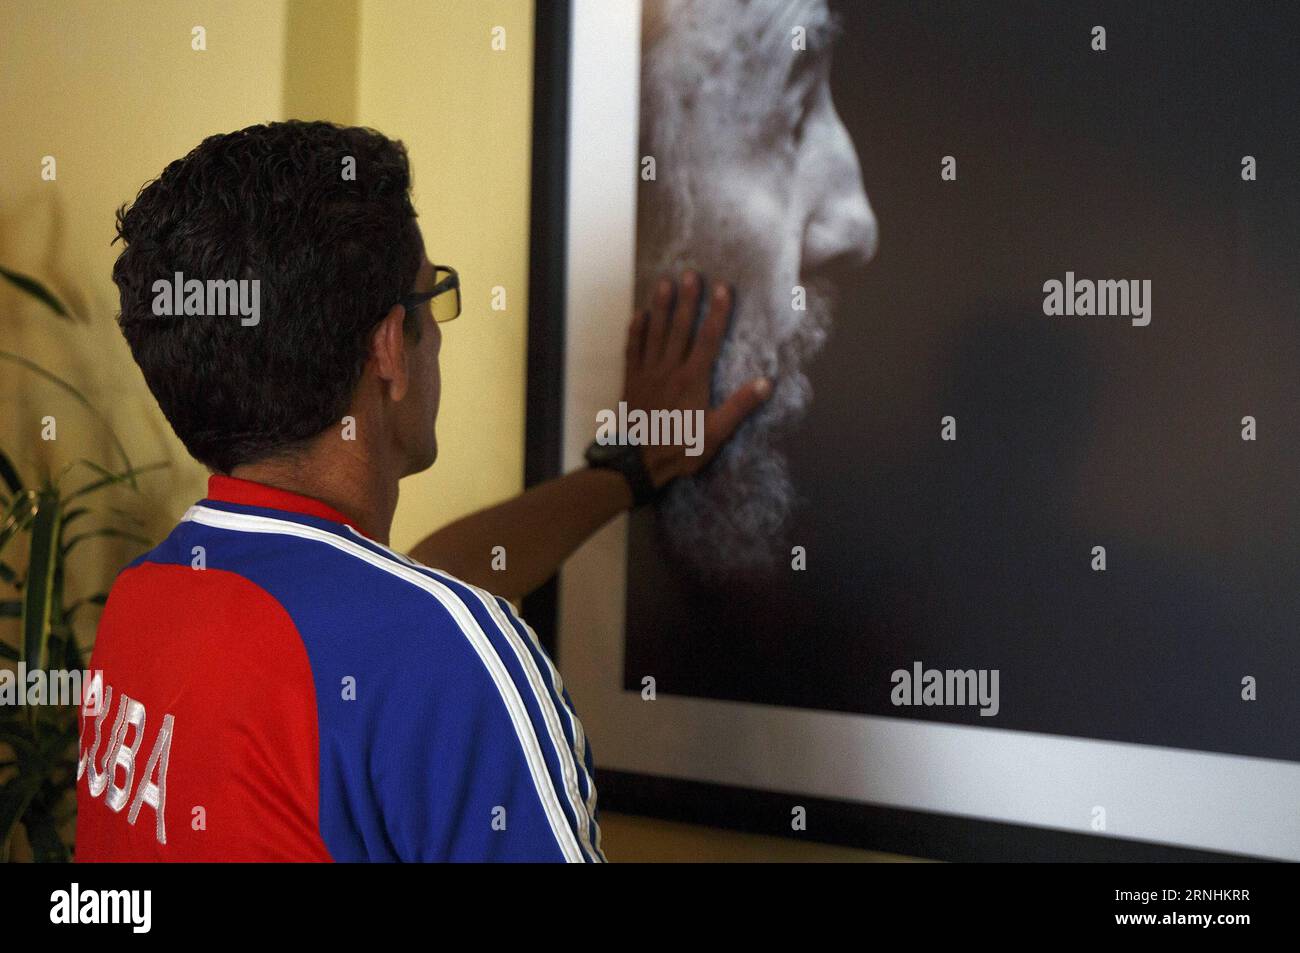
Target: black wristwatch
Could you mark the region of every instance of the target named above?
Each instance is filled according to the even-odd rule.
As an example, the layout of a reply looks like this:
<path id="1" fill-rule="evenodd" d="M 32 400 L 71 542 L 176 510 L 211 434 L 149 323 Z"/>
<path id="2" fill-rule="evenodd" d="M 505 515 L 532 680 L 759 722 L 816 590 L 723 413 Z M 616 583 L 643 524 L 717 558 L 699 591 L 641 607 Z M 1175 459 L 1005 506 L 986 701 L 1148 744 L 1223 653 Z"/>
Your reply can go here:
<path id="1" fill-rule="evenodd" d="M 626 479 L 632 492 L 635 507 L 651 502 L 659 496 L 659 490 L 655 488 L 645 465 L 640 446 L 631 444 L 603 444 L 594 440 L 586 449 L 584 457 L 591 468 L 616 470 Z"/>

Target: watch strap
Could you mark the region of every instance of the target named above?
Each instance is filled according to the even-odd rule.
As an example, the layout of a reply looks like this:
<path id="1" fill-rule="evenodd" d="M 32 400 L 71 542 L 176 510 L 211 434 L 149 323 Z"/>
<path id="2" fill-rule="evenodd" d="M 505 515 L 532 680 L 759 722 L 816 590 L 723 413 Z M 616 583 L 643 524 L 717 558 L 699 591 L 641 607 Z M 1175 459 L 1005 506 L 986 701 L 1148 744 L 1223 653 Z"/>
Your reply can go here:
<path id="1" fill-rule="evenodd" d="M 654 501 L 659 496 L 659 491 L 654 485 L 645 464 L 640 446 L 628 444 L 615 448 L 613 453 L 609 452 L 610 448 L 602 447 L 595 442 L 587 448 L 586 460 L 592 468 L 616 470 L 625 478 L 632 492 L 634 508 Z M 602 452 L 598 453 L 592 452 L 599 448 Z"/>

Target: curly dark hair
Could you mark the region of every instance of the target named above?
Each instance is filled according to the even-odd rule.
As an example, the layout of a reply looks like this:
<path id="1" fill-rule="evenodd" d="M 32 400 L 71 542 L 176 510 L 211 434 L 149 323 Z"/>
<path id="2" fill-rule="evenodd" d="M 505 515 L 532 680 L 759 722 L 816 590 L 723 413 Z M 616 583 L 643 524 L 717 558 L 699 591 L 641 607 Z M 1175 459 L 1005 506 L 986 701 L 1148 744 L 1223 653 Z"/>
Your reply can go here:
<path id="1" fill-rule="evenodd" d="M 255 126 L 208 138 L 142 189 L 132 204 L 117 211 L 117 237 L 125 243 L 112 274 L 121 295 L 119 325 L 150 388 L 172 428 L 195 458 L 217 472 L 286 452 L 339 422 L 346 413 L 368 353 L 368 336 L 392 305 L 411 292 L 424 253 L 410 196 L 410 171 L 405 146 L 375 131 L 320 122 L 287 121 Z M 259 279 L 260 322 L 246 326 L 238 316 L 159 316 L 154 313 L 154 283 L 178 273 L 202 280 Z M 418 323 L 412 314 L 406 331 L 418 339 Z M 349 156 L 356 174 L 345 176 Z"/>

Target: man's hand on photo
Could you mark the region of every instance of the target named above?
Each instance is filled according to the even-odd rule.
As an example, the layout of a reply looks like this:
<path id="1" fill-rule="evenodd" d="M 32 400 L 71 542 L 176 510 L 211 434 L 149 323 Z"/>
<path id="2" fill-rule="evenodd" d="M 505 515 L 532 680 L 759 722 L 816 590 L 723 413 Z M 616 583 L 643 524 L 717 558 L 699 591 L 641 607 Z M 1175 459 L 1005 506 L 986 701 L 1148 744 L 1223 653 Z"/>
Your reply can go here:
<path id="1" fill-rule="evenodd" d="M 706 315 L 693 332 L 704 282 L 698 272 L 685 271 L 678 286 L 666 275 L 657 282 L 650 308 L 639 311 L 631 321 L 626 352 L 624 398 L 629 411 L 681 410 L 685 415 L 703 410 L 703 447 L 699 455 L 688 455 L 684 446 L 651 443 L 642 446 L 643 461 L 656 489 L 679 477 L 696 473 L 709 462 L 740 424 L 771 395 L 772 382 L 764 377 L 755 378 L 728 395 L 717 407 L 711 406 L 711 374 L 722 345 L 735 299 L 731 288 L 724 282 L 714 282 L 709 293 Z"/>

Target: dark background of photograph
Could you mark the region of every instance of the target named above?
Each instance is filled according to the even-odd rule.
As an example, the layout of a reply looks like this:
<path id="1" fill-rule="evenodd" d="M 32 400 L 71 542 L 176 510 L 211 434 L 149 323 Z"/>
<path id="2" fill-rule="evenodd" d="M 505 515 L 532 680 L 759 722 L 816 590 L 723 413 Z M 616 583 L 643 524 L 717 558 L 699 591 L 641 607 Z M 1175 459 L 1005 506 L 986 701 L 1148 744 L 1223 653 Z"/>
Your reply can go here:
<path id="1" fill-rule="evenodd" d="M 880 228 L 879 254 L 844 292 L 830 344 L 808 369 L 816 397 L 805 423 L 784 442 L 801 498 L 787 544 L 807 547 L 807 571 L 788 569 L 725 586 L 704 586 L 664 560 L 646 512 L 634 517 L 629 547 L 625 685 L 633 690 L 652 674 L 659 692 L 1060 734 L 1300 760 L 1300 505 L 1296 491 L 1300 441 L 1300 139 L 1295 118 L 1300 14 L 1294 4 L 948 3 L 898 1 L 835 4 L 845 27 L 832 67 L 834 100 L 856 145 Z M 1001 713 L 990 719 L 971 708 L 892 707 L 890 673 L 917 660 L 928 668 L 999 669 Z M 1127 317 L 1045 317 L 1041 284 L 1070 270 L 1080 278 L 1151 279 L 1152 324 L 1134 328 Z M 957 442 L 940 441 L 940 417 L 957 417 Z M 1259 181 L 1241 181 L 1241 156 L 1256 156 Z M 1092 26 L 1106 27 L 1108 51 L 1090 50 Z M 1091 571 L 1092 546 L 1106 546 L 1107 572 Z M 1241 701 L 1242 677 L 1258 679 L 1258 701 Z M 1241 417 L 1257 417 L 1258 440 L 1241 440 Z M 957 158 L 957 182 L 940 181 L 944 155 Z"/>

